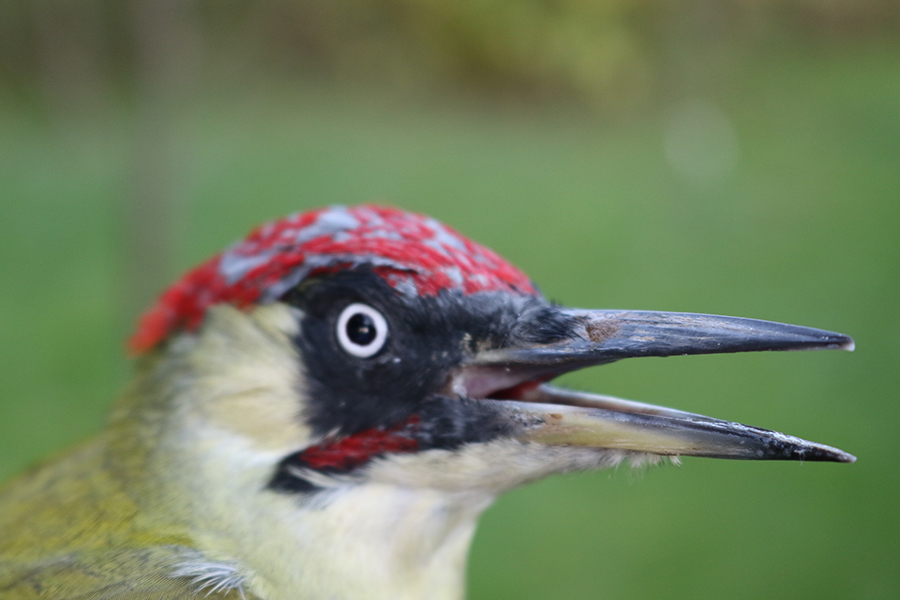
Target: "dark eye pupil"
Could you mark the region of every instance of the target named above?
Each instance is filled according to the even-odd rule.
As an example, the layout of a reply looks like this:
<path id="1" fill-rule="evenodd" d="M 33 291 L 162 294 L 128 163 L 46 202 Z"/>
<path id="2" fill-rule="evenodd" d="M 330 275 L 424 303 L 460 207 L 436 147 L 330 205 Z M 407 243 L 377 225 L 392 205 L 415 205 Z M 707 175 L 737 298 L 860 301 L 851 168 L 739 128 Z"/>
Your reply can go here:
<path id="1" fill-rule="evenodd" d="M 377 333 L 374 321 L 370 316 L 363 313 L 356 313 L 347 321 L 346 330 L 349 340 L 358 345 L 365 346 L 371 343 L 375 338 Z"/>

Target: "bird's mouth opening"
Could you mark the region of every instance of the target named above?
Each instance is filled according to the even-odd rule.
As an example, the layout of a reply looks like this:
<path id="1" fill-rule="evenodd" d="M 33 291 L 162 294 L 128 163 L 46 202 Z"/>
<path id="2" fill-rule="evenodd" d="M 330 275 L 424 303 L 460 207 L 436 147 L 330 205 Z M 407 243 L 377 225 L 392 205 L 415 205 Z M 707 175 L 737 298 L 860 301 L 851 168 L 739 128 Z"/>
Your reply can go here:
<path id="1" fill-rule="evenodd" d="M 609 311 L 568 311 L 578 324 L 571 338 L 558 343 L 485 350 L 472 357 L 453 374 L 448 385 L 454 395 L 492 403 L 516 425 L 515 436 L 522 441 L 554 445 L 586 446 L 671 456 L 699 456 L 739 459 L 767 459 L 854 462 L 855 457 L 838 449 L 777 432 L 663 407 L 597 394 L 569 391 L 546 383 L 558 375 L 589 366 L 604 364 L 627 357 L 720 353 L 769 350 L 834 349 L 853 350 L 853 341 L 849 337 L 826 331 L 751 319 L 675 313 Z"/>

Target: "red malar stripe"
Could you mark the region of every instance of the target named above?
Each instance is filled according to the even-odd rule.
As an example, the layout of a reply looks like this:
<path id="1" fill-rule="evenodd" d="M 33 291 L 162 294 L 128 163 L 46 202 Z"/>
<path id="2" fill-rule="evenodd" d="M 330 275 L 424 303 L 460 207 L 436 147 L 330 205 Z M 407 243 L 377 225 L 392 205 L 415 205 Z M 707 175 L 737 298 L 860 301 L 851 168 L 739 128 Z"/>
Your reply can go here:
<path id="1" fill-rule="evenodd" d="M 372 428 L 340 439 L 309 447 L 298 457 L 312 469 L 321 470 L 349 471 L 379 456 L 392 453 L 408 453 L 417 451 L 419 447 L 418 442 L 409 435 L 409 427 L 418 424 L 419 418 L 414 415 L 404 423 L 391 429 Z"/>

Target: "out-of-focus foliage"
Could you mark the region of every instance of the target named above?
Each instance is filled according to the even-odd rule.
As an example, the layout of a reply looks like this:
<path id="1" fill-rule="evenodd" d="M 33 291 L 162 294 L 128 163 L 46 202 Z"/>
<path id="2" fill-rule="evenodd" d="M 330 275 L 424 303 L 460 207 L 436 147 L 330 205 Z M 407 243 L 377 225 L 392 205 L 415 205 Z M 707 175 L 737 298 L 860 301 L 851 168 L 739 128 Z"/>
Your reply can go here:
<path id="1" fill-rule="evenodd" d="M 900 277 L 900 4 L 895 0 L 279 0 L 0 0 L 0 480 L 96 432 L 131 371 L 121 349 L 137 312 L 176 275 L 243 235 L 252 225 L 289 212 L 328 204 L 382 201 L 435 216 L 521 266 L 550 297 L 573 306 L 710 312 L 771 319 L 842 331 L 857 338 L 857 352 L 758 354 L 625 361 L 571 375 L 564 384 L 773 428 L 840 447 L 860 457 L 853 465 L 686 460 L 682 467 L 555 477 L 504 496 L 482 519 L 470 565 L 470 599 L 620 598 L 895 600 L 900 594 L 900 474 L 895 456 L 900 415 Z"/>
<path id="2" fill-rule="evenodd" d="M 155 26 L 154 18 L 176 10 L 187 35 L 172 41 L 184 58 L 199 63 L 204 76 L 251 79 L 263 74 L 290 79 L 315 77 L 328 80 L 393 82 L 402 85 L 465 86 L 516 95 L 571 98 L 602 109 L 631 109 L 653 99 L 684 77 L 696 77 L 697 66 L 717 63 L 771 43 L 786 34 L 837 40 L 882 31 L 900 32 L 900 4 L 894 0 L 560 0 L 302 0 L 263 1 L 239 0 L 158 1 L 74 0 L 5 0 L 0 6 L 0 77 L 23 91 L 46 95 L 63 94 L 71 101 L 93 103 L 103 86 L 127 92 L 140 57 L 143 32 Z"/>

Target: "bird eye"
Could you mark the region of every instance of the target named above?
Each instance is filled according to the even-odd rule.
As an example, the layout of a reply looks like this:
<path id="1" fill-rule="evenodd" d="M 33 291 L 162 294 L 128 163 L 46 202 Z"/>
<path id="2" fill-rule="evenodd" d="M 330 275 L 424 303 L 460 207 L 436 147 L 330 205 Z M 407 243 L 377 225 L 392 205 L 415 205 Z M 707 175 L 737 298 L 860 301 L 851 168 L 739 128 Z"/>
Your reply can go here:
<path id="1" fill-rule="evenodd" d="M 387 339 L 388 325 L 382 314 L 370 306 L 360 303 L 353 303 L 344 308 L 338 319 L 336 332 L 338 340 L 342 348 L 351 355 L 363 358 L 373 356 L 383 347 Z"/>

